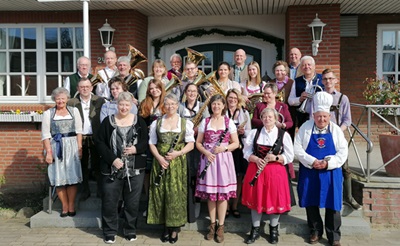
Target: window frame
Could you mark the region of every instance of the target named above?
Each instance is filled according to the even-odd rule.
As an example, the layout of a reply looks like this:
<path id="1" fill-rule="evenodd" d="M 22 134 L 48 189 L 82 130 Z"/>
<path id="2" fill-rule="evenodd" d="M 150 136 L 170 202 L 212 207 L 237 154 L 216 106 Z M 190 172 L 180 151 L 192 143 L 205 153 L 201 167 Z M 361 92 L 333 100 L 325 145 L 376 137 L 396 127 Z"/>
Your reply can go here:
<path id="1" fill-rule="evenodd" d="M 79 28 L 83 29 L 83 23 L 43 23 L 31 24 L 3 24 L 1 28 L 5 28 L 7 33 L 6 38 L 6 48 L 0 50 L 0 52 L 6 52 L 6 71 L 0 74 L 6 76 L 6 90 L 4 90 L 4 95 L 0 95 L 0 103 L 28 103 L 32 104 L 37 103 L 52 103 L 51 96 L 47 94 L 47 76 L 52 75 L 57 76 L 57 80 L 58 86 L 63 86 L 63 82 L 66 76 L 73 74 L 76 70 L 77 53 L 81 52 L 83 54 L 84 49 L 76 47 L 77 32 L 75 31 Z M 8 45 L 9 31 L 10 28 L 17 28 L 21 29 L 21 43 L 23 42 L 24 28 L 33 28 L 36 32 L 36 49 L 24 49 L 22 43 L 20 49 L 9 49 Z M 25 81 L 25 76 L 29 75 L 37 77 L 36 84 L 36 95 L 28 96 L 21 95 L 17 96 L 11 95 L 11 81 L 10 76 L 15 75 L 21 76 L 21 81 Z M 45 28 L 57 28 L 57 48 L 46 49 L 45 36 Z M 73 33 L 72 48 L 61 48 L 61 43 L 60 30 L 63 28 L 73 28 Z M 46 72 L 46 52 L 51 51 L 57 52 L 58 56 L 57 60 L 58 72 Z M 25 72 L 24 52 L 36 52 L 36 72 Z M 10 60 L 9 56 L 12 51 L 17 52 L 21 52 L 21 72 L 10 72 Z M 62 59 L 61 52 L 72 52 L 72 71 L 62 72 Z M 25 82 L 23 82 L 22 88 L 25 89 Z"/>
<path id="2" fill-rule="evenodd" d="M 377 27 L 377 37 L 376 58 L 377 56 L 376 64 L 376 68 L 377 76 L 382 79 L 385 75 L 389 75 L 394 74 L 395 76 L 395 83 L 398 83 L 400 79 L 399 80 L 400 72 L 399 64 L 400 52 L 400 23 L 398 24 L 378 24 Z M 393 31 L 396 33 L 395 36 L 395 49 L 393 50 L 386 50 L 388 51 L 383 50 L 383 32 L 385 31 Z M 383 69 L 383 54 L 385 54 L 386 53 L 395 53 L 395 68 L 393 72 L 384 72 Z"/>

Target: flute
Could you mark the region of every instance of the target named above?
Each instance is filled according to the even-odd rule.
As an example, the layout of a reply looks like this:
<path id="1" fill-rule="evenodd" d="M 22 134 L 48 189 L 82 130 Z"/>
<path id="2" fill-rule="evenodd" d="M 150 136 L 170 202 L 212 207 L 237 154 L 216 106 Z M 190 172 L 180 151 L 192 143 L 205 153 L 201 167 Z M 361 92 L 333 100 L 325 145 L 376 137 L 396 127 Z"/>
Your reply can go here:
<path id="1" fill-rule="evenodd" d="M 259 168 L 256 173 L 251 182 L 250 181 L 250 186 L 254 186 L 255 183 L 261 173 L 265 167 L 265 165 L 263 168 Z M 280 135 L 275 142 L 274 144 L 269 151 L 266 156 L 269 154 L 273 153 L 274 149 L 277 147 L 278 143 L 280 140 Z M 264 159 L 266 162 L 266 157 Z"/>

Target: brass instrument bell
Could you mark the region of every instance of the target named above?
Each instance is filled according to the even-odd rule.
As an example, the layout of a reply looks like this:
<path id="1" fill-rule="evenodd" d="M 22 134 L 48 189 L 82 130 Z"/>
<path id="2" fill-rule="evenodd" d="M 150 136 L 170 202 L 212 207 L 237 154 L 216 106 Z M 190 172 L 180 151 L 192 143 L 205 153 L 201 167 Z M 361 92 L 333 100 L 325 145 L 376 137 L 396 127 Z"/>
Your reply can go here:
<path id="1" fill-rule="evenodd" d="M 143 55 L 140 51 L 131 45 L 129 44 L 127 44 L 129 50 L 128 57 L 130 57 L 130 64 L 132 69 L 134 68 L 141 63 L 147 61 L 147 57 Z"/>

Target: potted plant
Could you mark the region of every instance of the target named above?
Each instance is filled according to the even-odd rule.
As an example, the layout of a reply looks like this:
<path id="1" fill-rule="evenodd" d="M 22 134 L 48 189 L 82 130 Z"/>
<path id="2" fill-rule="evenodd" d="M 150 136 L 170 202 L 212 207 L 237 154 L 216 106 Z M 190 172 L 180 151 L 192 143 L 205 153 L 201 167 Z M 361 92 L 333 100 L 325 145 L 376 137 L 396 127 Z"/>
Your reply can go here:
<path id="1" fill-rule="evenodd" d="M 363 95 L 369 104 L 380 105 L 383 106 L 376 110 L 383 116 L 386 117 L 393 114 L 395 126 L 399 129 L 399 122 L 397 108 L 385 108 L 383 105 L 400 105 L 400 84 L 388 81 L 377 77 L 378 78 L 367 78 L 364 82 L 366 85 Z M 382 158 L 385 164 L 400 153 L 400 133 L 397 129 L 388 133 L 383 133 L 379 135 L 379 140 Z M 388 176 L 400 177 L 400 156 L 384 167 Z"/>

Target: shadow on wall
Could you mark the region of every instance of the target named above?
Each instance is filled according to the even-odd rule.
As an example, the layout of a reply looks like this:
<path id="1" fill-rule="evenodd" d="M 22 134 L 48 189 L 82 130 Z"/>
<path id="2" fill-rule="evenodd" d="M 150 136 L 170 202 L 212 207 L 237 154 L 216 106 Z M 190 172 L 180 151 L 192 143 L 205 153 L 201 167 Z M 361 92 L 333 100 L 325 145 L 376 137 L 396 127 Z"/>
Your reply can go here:
<path id="1" fill-rule="evenodd" d="M 8 166 L 4 172 L 3 176 L 0 176 L 4 181 L 1 187 L 8 190 L 29 190 L 36 191 L 42 189 L 46 189 L 48 184 L 47 177 L 47 167 L 43 160 L 34 155 L 29 155 L 28 149 L 22 148 L 15 153 L 13 157 L 13 162 Z"/>

